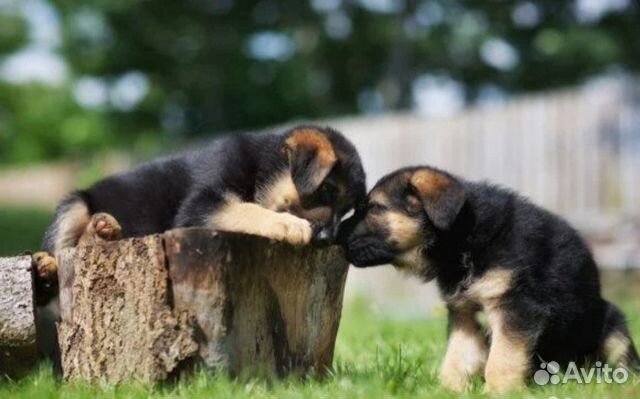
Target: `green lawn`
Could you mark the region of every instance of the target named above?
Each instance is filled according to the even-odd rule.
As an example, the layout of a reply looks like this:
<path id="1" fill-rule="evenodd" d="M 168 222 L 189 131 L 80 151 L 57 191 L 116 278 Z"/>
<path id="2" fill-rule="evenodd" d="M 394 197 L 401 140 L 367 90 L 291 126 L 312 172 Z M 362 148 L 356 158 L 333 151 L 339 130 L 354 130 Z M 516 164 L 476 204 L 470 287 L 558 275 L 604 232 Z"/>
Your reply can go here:
<path id="1" fill-rule="evenodd" d="M 439 387 L 437 380 L 438 365 L 444 351 L 445 319 L 394 321 L 371 312 L 362 301 L 348 306 L 345 311 L 337 342 L 334 373 L 325 379 L 289 380 L 269 383 L 262 380 L 234 381 L 224 377 L 209 376 L 202 372 L 175 385 L 160 386 L 151 390 L 139 385 L 133 384 L 117 387 L 92 387 L 76 384 L 57 384 L 49 370 L 44 368 L 25 379 L 0 386 L 0 398 L 145 398 L 149 397 L 170 398 L 362 398 L 368 399 L 421 397 L 428 398 L 481 398 L 490 397 L 482 393 L 482 383 L 478 379 L 470 392 L 462 396 L 447 392 Z M 636 377 L 623 385 L 581 385 L 575 384 L 542 388 L 531 386 L 528 391 L 509 395 L 514 398 L 556 398 L 561 399 L 640 398 L 640 378 Z M 624 308 L 629 314 L 636 341 L 640 343 L 640 306 L 626 302 Z"/>

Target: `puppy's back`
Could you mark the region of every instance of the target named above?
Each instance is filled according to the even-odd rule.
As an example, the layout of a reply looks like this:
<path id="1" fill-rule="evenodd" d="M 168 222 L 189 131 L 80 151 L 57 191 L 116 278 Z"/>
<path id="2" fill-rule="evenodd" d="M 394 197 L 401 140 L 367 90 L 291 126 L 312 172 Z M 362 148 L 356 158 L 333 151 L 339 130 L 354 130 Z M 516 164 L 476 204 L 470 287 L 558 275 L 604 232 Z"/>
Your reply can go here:
<path id="1" fill-rule="evenodd" d="M 91 213 L 104 212 L 111 214 L 121 223 L 124 236 L 137 236 L 155 233 L 170 229 L 179 206 L 191 188 L 193 183 L 192 175 L 189 169 L 189 164 L 185 156 L 162 159 L 144 164 L 130 171 L 104 179 L 88 189 L 80 192 L 81 197 L 85 200 Z"/>

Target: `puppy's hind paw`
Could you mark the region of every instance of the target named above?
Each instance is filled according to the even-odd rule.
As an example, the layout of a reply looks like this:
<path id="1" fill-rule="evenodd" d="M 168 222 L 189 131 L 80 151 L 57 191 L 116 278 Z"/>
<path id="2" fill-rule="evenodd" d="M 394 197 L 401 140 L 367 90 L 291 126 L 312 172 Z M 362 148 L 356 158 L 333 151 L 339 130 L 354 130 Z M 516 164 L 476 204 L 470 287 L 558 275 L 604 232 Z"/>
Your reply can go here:
<path id="1" fill-rule="evenodd" d="M 77 245 L 89 245 L 97 242 L 106 241 L 114 241 L 120 239 L 122 236 L 122 228 L 114 217 L 107 213 L 97 213 L 92 216 L 90 222 L 87 226 L 85 231 L 80 238 Z"/>
<path id="2" fill-rule="evenodd" d="M 107 241 L 112 241 L 120 239 L 122 236 L 122 231 L 121 227 L 115 218 L 111 215 L 107 213 L 97 213 L 92 216 L 91 224 L 96 236 L 101 239 Z"/>
<path id="3" fill-rule="evenodd" d="M 54 280 L 57 276 L 57 271 L 58 267 L 56 259 L 50 255 L 46 252 L 38 252 L 32 255 L 32 263 L 39 278 L 45 281 L 49 281 Z"/>

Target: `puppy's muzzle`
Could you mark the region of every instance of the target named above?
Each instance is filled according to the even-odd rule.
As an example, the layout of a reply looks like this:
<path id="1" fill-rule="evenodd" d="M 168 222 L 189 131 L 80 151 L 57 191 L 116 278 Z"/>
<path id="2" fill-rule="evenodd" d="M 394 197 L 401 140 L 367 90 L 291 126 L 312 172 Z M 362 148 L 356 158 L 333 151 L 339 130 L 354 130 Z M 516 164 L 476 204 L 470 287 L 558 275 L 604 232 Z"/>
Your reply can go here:
<path id="1" fill-rule="evenodd" d="M 394 259 L 396 255 L 395 251 L 388 247 L 384 241 L 378 237 L 373 235 L 361 236 L 349 240 L 345 246 L 347 258 L 351 264 L 357 267 L 369 267 L 391 263 Z"/>

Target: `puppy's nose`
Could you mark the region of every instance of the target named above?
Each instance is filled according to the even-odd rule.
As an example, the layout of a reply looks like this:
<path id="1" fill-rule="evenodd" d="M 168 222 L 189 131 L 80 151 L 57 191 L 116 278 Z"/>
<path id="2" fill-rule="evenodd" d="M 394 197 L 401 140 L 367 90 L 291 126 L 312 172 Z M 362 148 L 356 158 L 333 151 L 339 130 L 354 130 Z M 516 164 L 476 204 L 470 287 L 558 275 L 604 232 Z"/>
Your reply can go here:
<path id="1" fill-rule="evenodd" d="M 330 227 L 323 227 L 318 229 L 313 238 L 314 243 L 321 246 L 327 246 L 333 243 L 335 239 L 335 235 Z"/>

